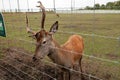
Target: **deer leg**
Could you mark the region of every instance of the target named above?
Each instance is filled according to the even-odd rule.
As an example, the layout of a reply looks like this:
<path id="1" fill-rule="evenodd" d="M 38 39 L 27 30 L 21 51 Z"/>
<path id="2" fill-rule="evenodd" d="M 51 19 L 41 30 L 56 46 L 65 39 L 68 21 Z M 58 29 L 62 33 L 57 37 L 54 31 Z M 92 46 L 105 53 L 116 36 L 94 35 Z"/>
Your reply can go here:
<path id="1" fill-rule="evenodd" d="M 69 80 L 71 80 L 71 71 L 70 70 L 68 71 L 69 75 Z"/>
<path id="2" fill-rule="evenodd" d="M 65 80 L 65 72 L 63 70 L 62 75 L 62 80 Z"/>
<path id="3" fill-rule="evenodd" d="M 82 59 L 82 55 L 79 61 L 79 69 L 81 72 L 81 80 L 85 80 L 83 74 L 81 63 Z"/>

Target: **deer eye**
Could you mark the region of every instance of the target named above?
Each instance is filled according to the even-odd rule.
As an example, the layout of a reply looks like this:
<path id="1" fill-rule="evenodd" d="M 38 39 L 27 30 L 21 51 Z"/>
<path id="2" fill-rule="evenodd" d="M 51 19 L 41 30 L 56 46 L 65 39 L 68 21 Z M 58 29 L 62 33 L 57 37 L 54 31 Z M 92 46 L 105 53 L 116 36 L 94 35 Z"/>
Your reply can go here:
<path id="1" fill-rule="evenodd" d="M 43 41 L 43 44 L 46 44 L 46 41 Z"/>

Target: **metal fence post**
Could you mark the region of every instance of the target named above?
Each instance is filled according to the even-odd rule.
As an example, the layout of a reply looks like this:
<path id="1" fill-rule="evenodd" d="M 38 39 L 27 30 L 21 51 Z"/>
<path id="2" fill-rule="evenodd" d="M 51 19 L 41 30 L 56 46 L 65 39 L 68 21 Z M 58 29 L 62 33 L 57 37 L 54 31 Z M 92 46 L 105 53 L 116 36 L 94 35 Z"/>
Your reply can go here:
<path id="1" fill-rule="evenodd" d="M 91 52 L 94 53 L 94 48 L 95 41 L 94 37 L 95 39 L 95 34 L 93 32 L 92 37 L 92 45 Z"/>
<path id="2" fill-rule="evenodd" d="M 118 55 L 120 52 L 120 35 L 118 38 Z"/>

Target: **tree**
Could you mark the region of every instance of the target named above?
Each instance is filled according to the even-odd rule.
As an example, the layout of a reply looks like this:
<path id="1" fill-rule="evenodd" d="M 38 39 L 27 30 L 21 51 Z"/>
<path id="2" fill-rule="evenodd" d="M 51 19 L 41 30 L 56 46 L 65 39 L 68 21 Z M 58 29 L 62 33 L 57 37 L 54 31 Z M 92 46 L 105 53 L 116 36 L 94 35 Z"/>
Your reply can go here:
<path id="1" fill-rule="evenodd" d="M 105 9 L 106 7 L 103 3 L 100 8 L 101 9 Z"/>
<path id="2" fill-rule="evenodd" d="M 96 9 L 100 9 L 100 3 L 99 5 L 98 3 L 94 5 L 95 10 Z"/>
<path id="3" fill-rule="evenodd" d="M 109 9 L 113 9 L 114 7 L 114 3 L 113 2 L 109 2 L 106 4 L 106 8 Z"/>
<path id="4" fill-rule="evenodd" d="M 115 3 L 114 1 L 114 7 L 115 9 L 119 9 L 120 11 L 120 1 L 116 1 Z"/>
<path id="5" fill-rule="evenodd" d="M 93 8 L 88 6 L 87 5 L 85 9 L 88 10 L 92 10 Z"/>
<path id="6" fill-rule="evenodd" d="M 94 5 L 94 7 L 85 6 L 87 7 L 85 9 L 91 10 L 96 9 L 113 9 L 120 10 L 120 0 L 117 1 L 112 2 L 108 2 L 107 4 L 101 4 L 103 5 L 98 4 L 98 3 Z"/>

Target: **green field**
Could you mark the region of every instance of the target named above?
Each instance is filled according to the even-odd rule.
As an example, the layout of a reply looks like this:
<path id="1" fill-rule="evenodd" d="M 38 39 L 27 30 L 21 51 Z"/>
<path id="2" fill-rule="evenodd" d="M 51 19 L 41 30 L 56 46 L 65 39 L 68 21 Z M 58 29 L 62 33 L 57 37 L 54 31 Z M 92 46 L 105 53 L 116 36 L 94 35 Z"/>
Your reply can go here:
<path id="1" fill-rule="evenodd" d="M 50 31 L 49 30 L 49 29 L 53 23 L 57 20 L 59 21 L 59 30 L 57 31 L 69 32 L 67 33 L 72 32 L 77 34 L 81 34 L 82 37 L 83 35 L 85 46 L 85 52 L 84 54 L 90 55 L 101 58 L 113 61 L 118 61 L 118 63 L 111 62 L 103 60 L 99 60 L 97 59 L 84 56 L 83 63 L 84 68 L 85 72 L 86 72 L 104 79 L 111 80 L 120 80 L 120 36 L 120 14 L 59 14 L 60 16 L 59 18 L 53 13 L 48 12 L 46 17 L 45 26 L 46 30 Z M 35 46 L 26 41 L 34 41 L 34 40 L 28 37 L 30 35 L 26 33 L 25 26 L 26 26 L 25 19 L 25 13 L 3 13 L 4 18 L 7 32 L 7 37 L 5 38 L 0 37 L 0 57 L 2 57 L 2 50 L 3 48 L 16 47 L 22 48 L 29 51 L 29 52 L 34 53 Z M 29 19 L 30 23 L 29 21 L 30 26 L 33 30 L 38 31 L 40 28 L 41 13 L 28 13 Z M 55 34 L 54 37 L 60 44 L 63 44 L 68 38 L 68 37 L 73 34 L 66 34 L 58 32 L 58 33 Z M 21 41 L 23 40 L 27 40 L 25 41 Z M 109 78 L 109 79 L 107 78 L 108 76 Z"/>

